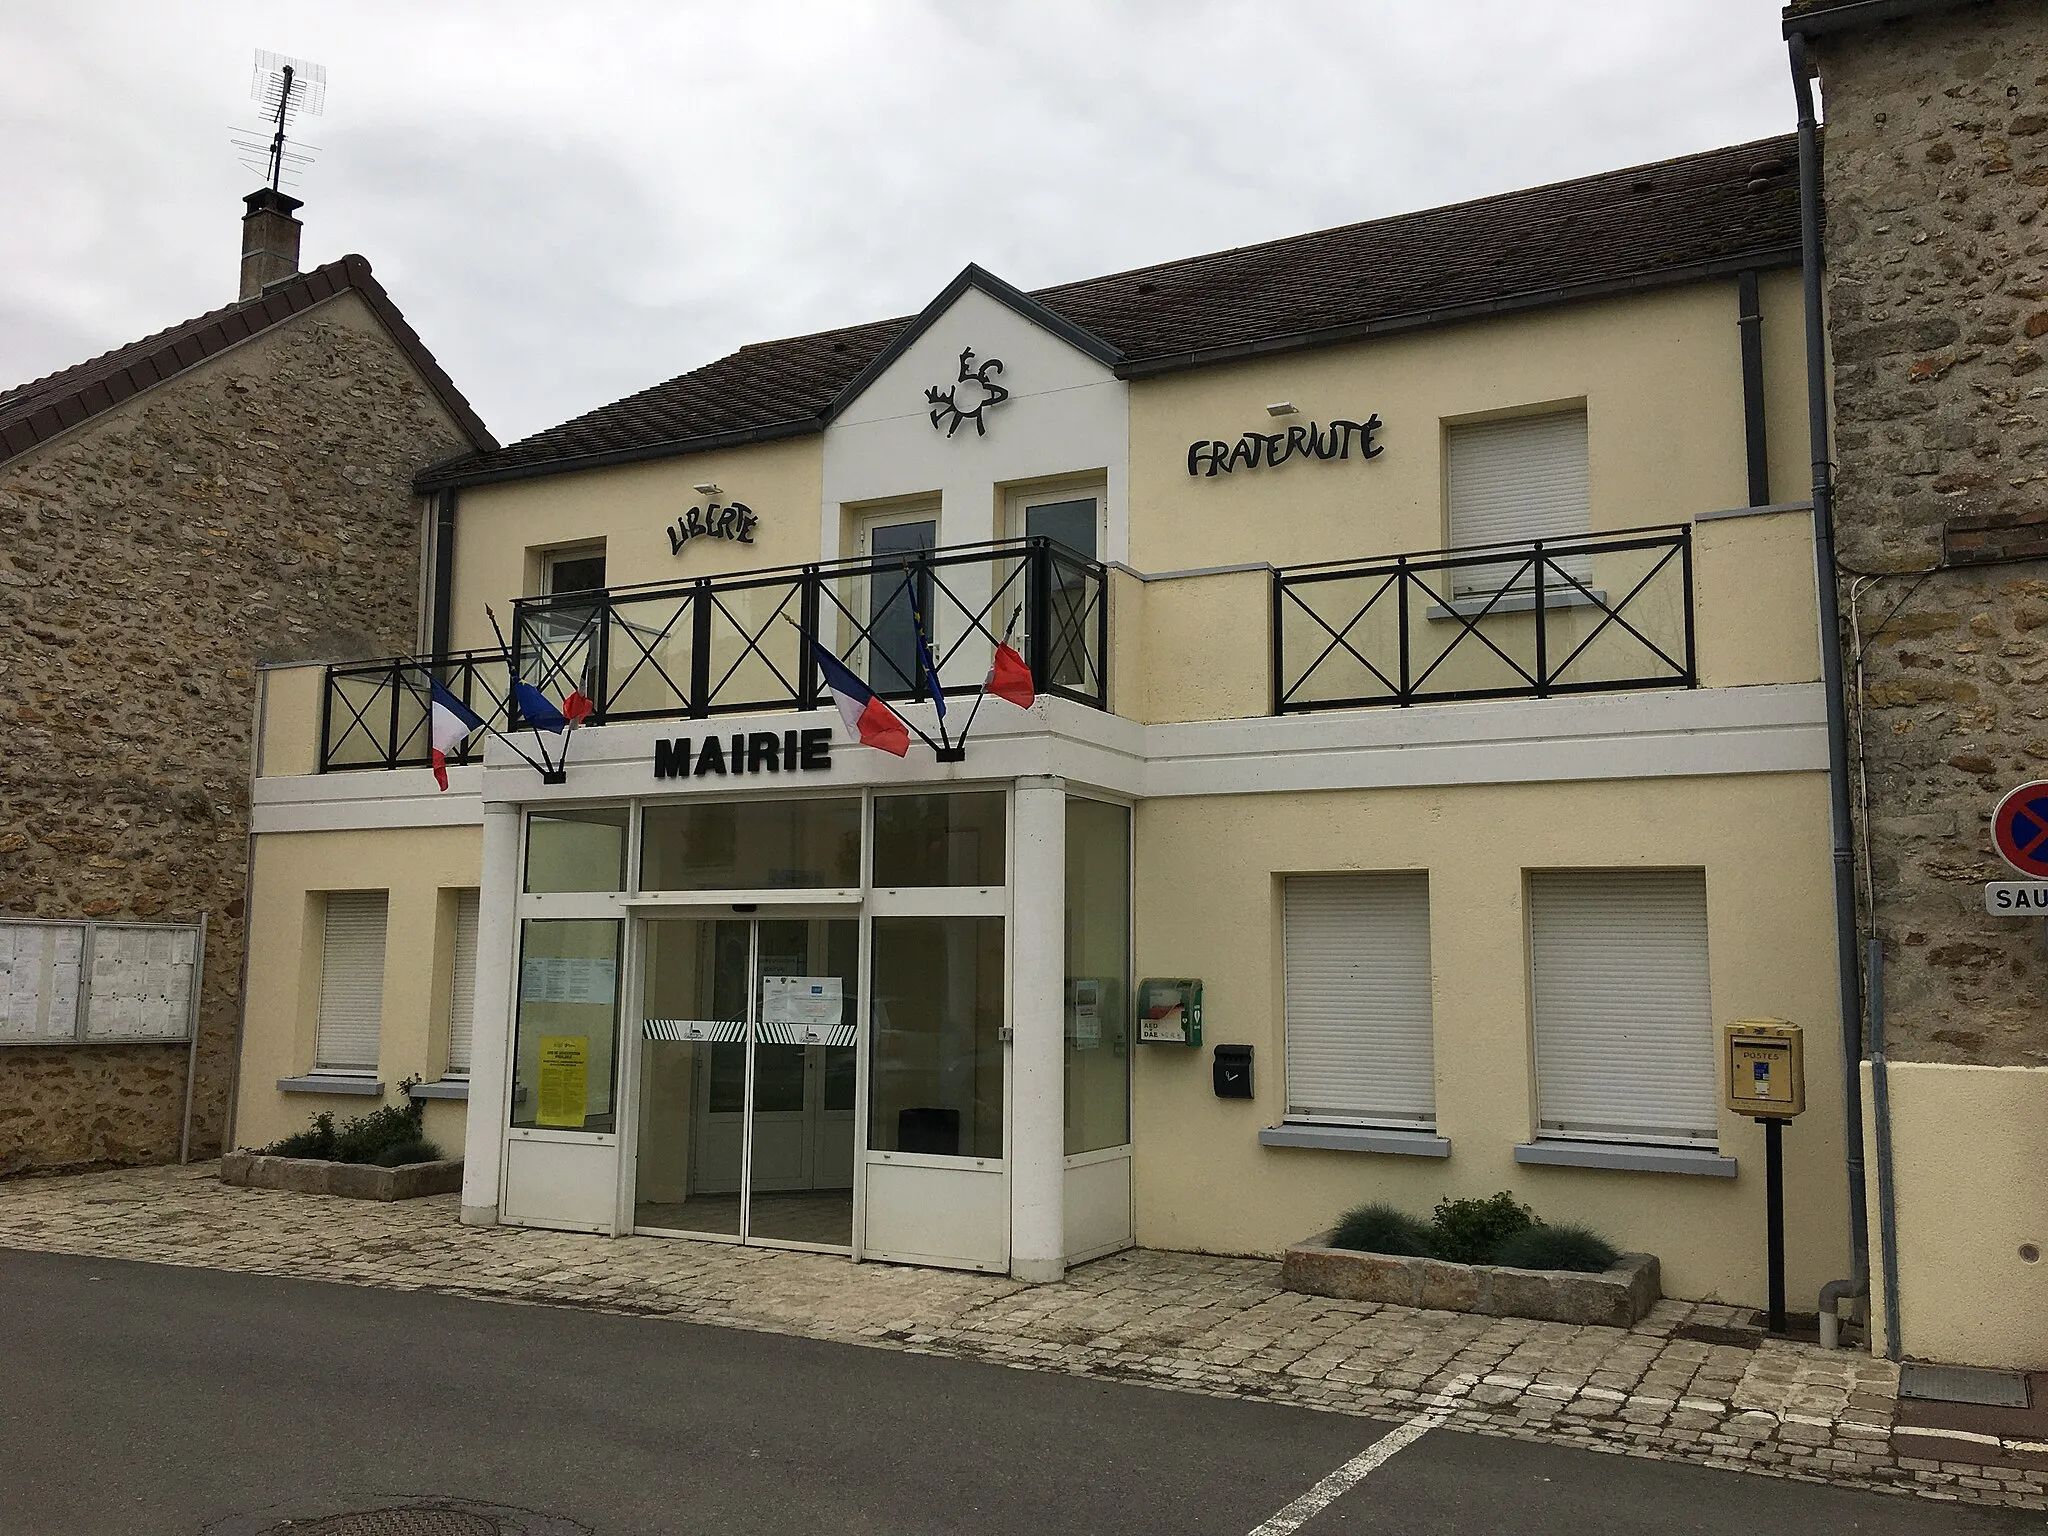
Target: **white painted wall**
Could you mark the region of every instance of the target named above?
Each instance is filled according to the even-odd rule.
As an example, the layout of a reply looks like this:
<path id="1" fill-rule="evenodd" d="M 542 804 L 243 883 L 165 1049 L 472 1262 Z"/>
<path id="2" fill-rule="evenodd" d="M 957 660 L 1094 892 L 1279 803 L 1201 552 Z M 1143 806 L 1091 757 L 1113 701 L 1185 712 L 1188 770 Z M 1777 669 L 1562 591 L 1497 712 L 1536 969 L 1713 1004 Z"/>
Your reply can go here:
<path id="1" fill-rule="evenodd" d="M 940 545 L 968 543 L 1000 537 L 1000 486 L 1090 471 L 1105 472 L 1107 526 L 1103 558 L 1127 559 L 1128 387 L 1101 364 L 978 289 L 970 288 L 825 431 L 819 549 L 823 559 L 839 557 L 845 505 L 905 496 L 936 495 L 941 501 Z M 987 435 L 964 423 L 950 438 L 931 424 L 925 388 L 955 383 L 962 349 L 968 347 L 982 360 L 1000 358 L 1009 398 L 986 413 Z"/>

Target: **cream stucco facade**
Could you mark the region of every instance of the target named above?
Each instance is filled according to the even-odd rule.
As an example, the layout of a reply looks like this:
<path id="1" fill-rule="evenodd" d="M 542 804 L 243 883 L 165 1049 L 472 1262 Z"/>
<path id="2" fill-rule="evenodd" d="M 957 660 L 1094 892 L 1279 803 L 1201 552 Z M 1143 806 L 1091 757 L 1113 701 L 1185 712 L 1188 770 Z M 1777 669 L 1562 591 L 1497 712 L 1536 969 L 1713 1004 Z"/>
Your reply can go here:
<path id="1" fill-rule="evenodd" d="M 650 924 L 747 922 L 764 954 L 770 921 L 860 924 L 859 987 L 873 985 L 877 924 L 914 921 L 1002 924 L 1002 1146 L 980 1160 L 885 1145 L 872 1052 L 895 1022 L 858 1016 L 858 1096 L 876 1140 L 854 1148 L 851 1253 L 1005 1268 L 1030 1279 L 1123 1243 L 1270 1254 L 1373 1198 L 1426 1213 L 1438 1198 L 1510 1190 L 1553 1220 L 1581 1221 L 1660 1258 L 1672 1294 L 1763 1301 L 1761 1132 L 1729 1114 L 1683 1149 L 1546 1138 L 1539 1115 L 1526 891 L 1547 870 L 1700 871 L 1712 1023 L 1769 1013 L 1806 1023 L 1810 1110 L 1788 1136 L 1792 1291 L 1806 1295 L 1848 1263 L 1822 726 L 1810 527 L 1801 507 L 1746 507 L 1744 396 L 1733 277 L 1131 380 L 999 295 L 970 285 L 818 432 L 461 489 L 457 506 L 450 632 L 458 650 L 493 645 L 486 603 L 507 623 L 550 552 L 603 546 L 609 588 L 869 557 L 864 529 L 929 516 L 938 553 L 1018 534 L 1029 505 L 1089 506 L 1105 613 L 1100 698 L 1042 696 L 1028 711 L 991 701 L 959 763 L 850 746 L 836 713 L 769 698 L 797 648 L 737 658 L 761 699 L 728 715 L 607 720 L 571 738 L 565 783 L 546 784 L 500 742 L 439 791 L 426 767 L 319 773 L 326 680 L 319 668 L 267 674 L 238 1141 L 251 1146 L 417 1076 L 469 1099 L 429 1101 L 429 1131 L 467 1158 L 464 1216 L 619 1232 L 648 1225 L 632 1191 L 648 1123 L 638 1085 L 670 1023 L 635 1015 Z M 1597 599 L 1549 619 L 1575 645 L 1637 584 L 1660 584 L 1634 611 L 1652 638 L 1692 667 L 1660 686 L 1521 697 L 1275 712 L 1277 569 L 1449 547 L 1447 444 L 1455 427 L 1583 408 L 1588 536 L 1673 529 L 1650 554 L 1589 556 Z M 1288 1124 L 1283 902 L 1287 876 L 1359 871 L 1426 873 L 1437 1150 L 1402 1150 L 1364 1136 L 1285 1146 L 1262 1136 Z M 1131 1118 L 1126 1139 L 1076 1154 L 1060 1144 L 1062 1082 L 1102 1019 L 1061 968 L 1060 805 L 1077 798 L 1130 807 L 1130 953 L 1108 1008 L 1125 1027 L 1138 977 L 1202 977 L 1208 989 L 1204 1049 L 1126 1042 Z M 540 985 L 515 959 L 520 923 L 620 923 L 618 1089 L 597 1130 L 529 1126 L 532 1056 L 513 1061 L 522 989 Z M 638 850 L 650 807 L 810 800 L 847 794 L 862 808 L 859 877 L 798 890 L 658 891 Z M 324 1096 L 313 1076 L 323 892 L 390 890 L 381 1043 L 372 1094 Z M 1002 794 L 1003 876 L 939 895 L 891 888 L 874 867 L 889 795 L 965 788 Z M 521 893 L 521 814 L 622 806 L 617 890 Z M 1803 444 L 1796 277 L 1767 271 L 1761 281 L 1770 492 L 1790 500 Z M 657 744 L 831 731 L 830 775 L 654 778 Z M 1375 415 L 1379 452 L 1190 475 L 1191 443 Z M 1010 606 L 995 557 L 942 570 L 930 624 L 947 687 L 972 690 L 990 655 L 968 616 Z M 456 890 L 480 889 L 472 1073 L 449 1080 L 446 1042 Z M 986 430 L 935 431 L 923 391 L 951 379 L 965 348 L 1005 364 Z M 665 536 L 708 485 L 759 515 L 753 544 Z M 1255 1097 L 1216 1098 L 1208 1045 L 1253 1047 Z M 1448 594 L 1411 631 L 1441 651 L 1467 629 Z M 783 637 L 776 589 L 730 599 L 757 634 Z M 1534 617 L 1504 610 L 1475 621 L 1507 647 L 1526 643 Z M 905 1224 L 918 1204 L 959 1215 L 958 1242 Z M 641 647 L 680 675 L 693 655 L 672 632 Z M 666 1165 L 716 1164 L 720 1145 L 700 1138 Z M 1438 674 L 1493 687 L 1484 656 Z M 904 703 L 911 725 L 937 734 L 929 704 Z"/>

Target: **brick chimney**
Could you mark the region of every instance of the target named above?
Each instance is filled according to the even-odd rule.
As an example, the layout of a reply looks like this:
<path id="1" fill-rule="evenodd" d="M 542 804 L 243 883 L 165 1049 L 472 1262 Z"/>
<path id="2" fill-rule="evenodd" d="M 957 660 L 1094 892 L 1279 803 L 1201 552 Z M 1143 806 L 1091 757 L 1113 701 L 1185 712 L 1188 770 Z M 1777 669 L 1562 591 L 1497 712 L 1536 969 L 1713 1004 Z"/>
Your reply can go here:
<path id="1" fill-rule="evenodd" d="M 244 198 L 248 210 L 244 217 L 239 298 L 244 301 L 260 296 L 265 287 L 298 273 L 302 224 L 292 214 L 302 206 L 302 201 L 267 187 Z"/>

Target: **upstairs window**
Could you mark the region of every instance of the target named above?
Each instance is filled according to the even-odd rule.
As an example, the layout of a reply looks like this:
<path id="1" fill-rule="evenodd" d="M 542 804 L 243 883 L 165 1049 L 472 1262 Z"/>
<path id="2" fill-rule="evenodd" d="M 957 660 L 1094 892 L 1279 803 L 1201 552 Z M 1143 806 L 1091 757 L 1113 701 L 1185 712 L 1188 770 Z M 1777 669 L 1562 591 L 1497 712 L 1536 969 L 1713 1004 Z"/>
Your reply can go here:
<path id="1" fill-rule="evenodd" d="M 1587 413 L 1582 409 L 1453 426 L 1446 435 L 1449 538 L 1452 548 L 1584 538 L 1590 531 Z M 1460 597 L 1534 588 L 1533 570 L 1524 559 L 1456 568 L 1452 588 Z M 1580 556 L 1557 562 L 1557 566 L 1577 580 L 1591 583 L 1591 558 Z M 1545 572 L 1545 587 L 1569 591 L 1555 570 Z"/>

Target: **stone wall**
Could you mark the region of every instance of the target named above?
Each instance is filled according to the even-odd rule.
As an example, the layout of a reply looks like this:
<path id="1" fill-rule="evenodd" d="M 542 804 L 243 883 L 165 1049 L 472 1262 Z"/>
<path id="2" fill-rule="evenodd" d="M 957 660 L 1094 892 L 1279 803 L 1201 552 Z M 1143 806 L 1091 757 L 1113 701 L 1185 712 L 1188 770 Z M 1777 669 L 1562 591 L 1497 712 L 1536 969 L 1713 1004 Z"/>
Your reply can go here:
<path id="1" fill-rule="evenodd" d="M 1827 289 L 1834 360 L 1839 555 L 1847 567 L 1884 576 L 1844 579 L 1844 614 L 1857 617 L 1864 668 L 1860 696 L 1851 696 L 1851 754 L 1860 735 L 1869 791 L 1867 880 L 1884 943 L 1888 1045 L 1896 1057 L 2003 1065 L 2048 1063 L 2048 952 L 2039 922 L 1994 918 L 1982 911 L 1981 882 L 2013 877 L 1990 847 L 1989 812 L 2006 787 L 2048 774 L 2048 225 L 2048 10 L 2027 0 L 1997 0 L 1915 20 L 1870 26 L 1817 40 L 1826 122 Z"/>
<path id="2" fill-rule="evenodd" d="M 193 1116 L 194 1156 L 218 1152 L 227 1122 L 243 947 L 249 779 L 257 661 L 409 653 L 416 644 L 423 506 L 409 486 L 417 469 L 467 446 L 459 431 L 358 297 L 344 293 L 0 466 L 0 914 L 209 921 Z M 184 1048 L 0 1046 L 0 1170 L 175 1158 L 184 1104 Z"/>

